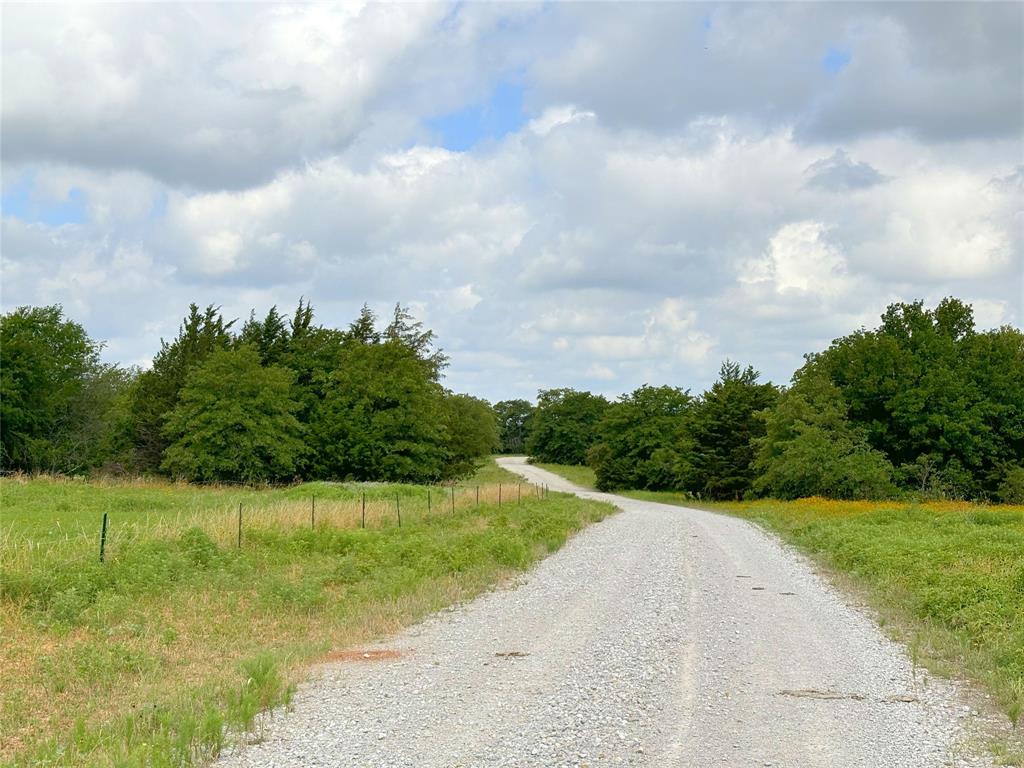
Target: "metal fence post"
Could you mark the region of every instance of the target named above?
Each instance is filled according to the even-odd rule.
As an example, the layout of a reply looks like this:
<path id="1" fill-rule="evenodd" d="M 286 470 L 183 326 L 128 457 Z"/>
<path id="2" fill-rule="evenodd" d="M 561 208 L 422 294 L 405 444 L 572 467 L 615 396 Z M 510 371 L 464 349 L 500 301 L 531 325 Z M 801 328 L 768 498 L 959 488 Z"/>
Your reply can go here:
<path id="1" fill-rule="evenodd" d="M 242 505 L 243 504 L 239 503 L 238 512 L 238 521 L 237 542 L 237 546 L 240 550 L 241 546 L 242 536 Z"/>
<path id="2" fill-rule="evenodd" d="M 107 534 L 108 522 L 108 514 L 104 512 L 102 520 L 99 556 L 99 560 L 102 564 L 105 560 L 105 546 Z"/>
<path id="3" fill-rule="evenodd" d="M 361 527 L 365 529 L 366 511 L 366 495 L 364 491 L 362 494 L 362 506 Z"/>
<path id="4" fill-rule="evenodd" d="M 396 493 L 396 510 L 398 523 L 398 527 L 401 527 L 400 499 L 399 494 Z"/>
<path id="5" fill-rule="evenodd" d="M 455 513 L 455 487 L 453 484 L 451 487 L 451 509 L 453 516 Z"/>
<path id="6" fill-rule="evenodd" d="M 311 528 L 315 529 L 315 493 L 311 500 Z"/>

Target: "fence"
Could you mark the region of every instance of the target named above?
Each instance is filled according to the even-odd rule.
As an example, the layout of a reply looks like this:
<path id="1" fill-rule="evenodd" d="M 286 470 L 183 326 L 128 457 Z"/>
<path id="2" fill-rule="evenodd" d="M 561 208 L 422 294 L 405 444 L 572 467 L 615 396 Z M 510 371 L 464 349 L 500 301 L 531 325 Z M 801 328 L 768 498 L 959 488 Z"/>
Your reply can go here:
<path id="1" fill-rule="evenodd" d="M 428 519 L 454 515 L 481 507 L 499 508 L 543 499 L 547 494 L 547 486 L 526 483 L 470 486 L 404 486 L 386 491 L 375 487 L 339 498 L 312 494 L 261 504 L 245 503 L 142 517 L 136 512 L 127 521 L 105 511 L 90 533 L 87 519 L 77 519 L 78 526 L 60 537 L 37 541 L 4 530 L 0 547 L 6 567 L 30 567 L 58 561 L 69 563 L 88 560 L 104 562 L 142 541 L 179 539 L 186 530 L 198 528 L 220 547 L 245 548 L 246 534 L 262 530 L 337 529 L 374 529 L 408 526 Z"/>

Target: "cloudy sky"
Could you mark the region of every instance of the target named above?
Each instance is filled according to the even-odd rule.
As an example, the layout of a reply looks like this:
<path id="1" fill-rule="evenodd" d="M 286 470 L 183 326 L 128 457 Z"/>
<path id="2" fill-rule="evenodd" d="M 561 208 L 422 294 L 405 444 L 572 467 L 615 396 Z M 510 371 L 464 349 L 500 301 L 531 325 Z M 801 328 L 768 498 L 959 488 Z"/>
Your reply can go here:
<path id="1" fill-rule="evenodd" d="M 400 300 L 436 331 L 452 359 L 447 385 L 494 399 L 534 395 L 538 387 L 575 386 L 615 395 L 649 381 L 701 389 L 713 380 L 723 357 L 751 363 L 775 381 L 786 382 L 804 353 L 875 319 L 889 302 L 955 295 L 973 301 L 980 326 L 1024 322 L 1022 4 L 751 4 L 345 4 L 335 6 L 250 4 L 3 5 L 2 18 L 2 306 L 57 303 L 107 345 L 108 360 L 146 365 L 163 337 L 172 337 L 189 302 L 218 304 L 233 318 L 310 298 L 321 322 L 347 325 L 364 302 L 383 313 Z"/>

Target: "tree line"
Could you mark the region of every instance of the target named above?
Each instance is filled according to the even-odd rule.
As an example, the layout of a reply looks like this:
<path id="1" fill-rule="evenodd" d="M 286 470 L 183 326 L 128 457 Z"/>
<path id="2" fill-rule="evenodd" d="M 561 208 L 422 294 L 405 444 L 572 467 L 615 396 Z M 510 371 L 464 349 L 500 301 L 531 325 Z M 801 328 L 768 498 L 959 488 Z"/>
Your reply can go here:
<path id="1" fill-rule="evenodd" d="M 448 361 L 430 332 L 399 305 L 385 326 L 366 307 L 346 329 L 316 324 L 312 307 L 302 300 L 290 318 L 272 308 L 263 318 L 253 314 L 239 327 L 216 308 L 191 306 L 175 338 L 164 342 L 145 371 L 100 362 L 101 346 L 57 306 L 20 308 L 0 318 L 0 461 L 4 470 L 80 473 L 93 470 L 161 474 L 196 481 L 277 482 L 299 478 L 433 482 L 467 474 L 476 458 L 494 450 L 529 454 L 537 461 L 592 466 L 600 489 L 673 489 L 712 499 L 779 497 L 884 498 L 912 492 L 937 497 L 1024 501 L 1024 333 L 1010 326 L 978 332 L 970 305 L 949 297 L 930 310 L 921 302 L 890 305 L 876 329 L 861 329 L 808 356 L 785 388 L 763 381 L 755 369 L 726 360 L 715 383 L 699 396 L 679 387 L 646 385 L 612 402 L 599 394 L 563 388 L 540 391 L 536 404 L 520 399 L 494 403 L 445 389 L 440 381 Z"/>
<path id="2" fill-rule="evenodd" d="M 979 333 L 969 305 L 949 297 L 930 310 L 921 302 L 889 305 L 877 329 L 862 329 L 834 341 L 827 349 L 807 356 L 787 387 L 764 383 L 755 369 L 726 360 L 715 383 L 699 396 L 672 386 L 644 386 L 611 402 L 599 395 L 570 389 L 542 390 L 535 406 L 521 399 L 497 403 L 503 451 L 526 451 L 537 461 L 592 466 L 600 489 L 681 490 L 702 498 L 731 499 L 767 496 L 786 499 L 818 495 L 834 498 L 887 498 L 913 493 L 931 497 L 984 499 L 1024 503 L 1024 333 L 1009 326 Z"/>
<path id="3" fill-rule="evenodd" d="M 100 362 L 101 344 L 91 339 L 81 325 L 65 317 L 60 306 L 18 308 L 0 318 L 0 459 L 4 470 L 80 473 L 92 470 L 163 474 L 192 481 L 279 482 L 300 478 L 434 482 L 468 474 L 477 458 L 498 446 L 497 420 L 489 403 L 444 389 L 440 380 L 448 359 L 435 345 L 435 336 L 399 305 L 384 328 L 367 306 L 347 328 L 338 329 L 315 323 L 313 306 L 301 300 L 290 318 L 272 308 L 263 318 L 253 314 L 239 327 L 212 305 L 203 310 L 192 304 L 174 340 L 162 341 L 149 370 L 139 370 Z"/>

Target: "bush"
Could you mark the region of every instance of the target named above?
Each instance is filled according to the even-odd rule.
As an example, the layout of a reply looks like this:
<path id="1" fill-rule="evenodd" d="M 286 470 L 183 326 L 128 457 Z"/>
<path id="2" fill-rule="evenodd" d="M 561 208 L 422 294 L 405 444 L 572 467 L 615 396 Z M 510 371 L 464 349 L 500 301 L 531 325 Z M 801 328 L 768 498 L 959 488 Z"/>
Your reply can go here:
<path id="1" fill-rule="evenodd" d="M 1024 504 L 1024 467 L 1020 466 L 1016 466 L 1009 469 L 1004 476 L 1003 481 L 999 484 L 998 495 L 999 500 L 1008 504 Z"/>

